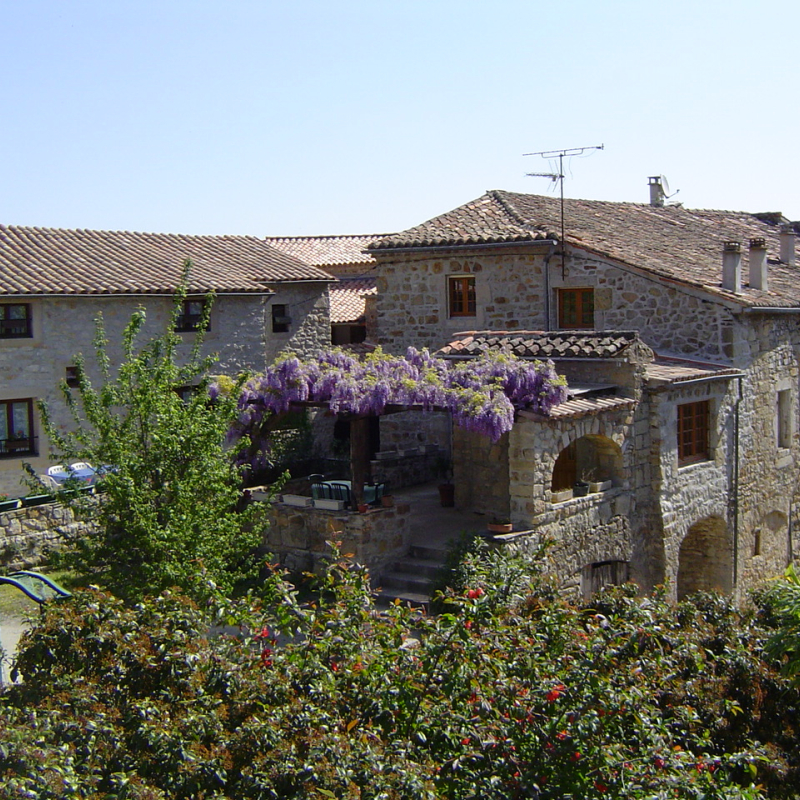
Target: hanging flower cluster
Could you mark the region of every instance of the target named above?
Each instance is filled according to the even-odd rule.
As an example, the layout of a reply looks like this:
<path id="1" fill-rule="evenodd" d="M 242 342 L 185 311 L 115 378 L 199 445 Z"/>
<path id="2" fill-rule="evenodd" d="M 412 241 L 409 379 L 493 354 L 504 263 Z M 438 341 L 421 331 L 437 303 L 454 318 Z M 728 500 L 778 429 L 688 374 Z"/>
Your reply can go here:
<path id="1" fill-rule="evenodd" d="M 361 416 L 382 414 L 388 404 L 427 410 L 447 410 L 460 427 L 486 435 L 495 441 L 512 428 L 515 410 L 528 409 L 546 415 L 552 407 L 566 400 L 566 381 L 556 374 L 552 362 L 525 361 L 507 353 L 487 352 L 477 358 L 453 363 L 431 356 L 427 350 L 408 349 L 405 357 L 385 354 L 380 349 L 360 359 L 338 348 L 321 353 L 312 360 L 304 361 L 291 354 L 280 357 L 264 374 L 246 382 L 240 398 L 238 423 L 231 435 L 232 442 L 243 436 L 260 440 L 265 420 L 289 410 L 293 403 L 306 402 L 326 404 L 332 412 Z"/>

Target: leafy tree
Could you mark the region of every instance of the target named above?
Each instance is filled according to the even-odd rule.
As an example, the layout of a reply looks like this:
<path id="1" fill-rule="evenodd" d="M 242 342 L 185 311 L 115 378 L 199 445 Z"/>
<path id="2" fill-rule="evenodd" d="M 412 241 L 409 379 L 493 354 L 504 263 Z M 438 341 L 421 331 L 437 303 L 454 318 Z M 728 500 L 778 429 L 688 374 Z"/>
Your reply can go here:
<path id="1" fill-rule="evenodd" d="M 41 408 L 45 429 L 59 458 L 88 462 L 103 469 L 101 499 L 78 495 L 70 485 L 58 496 L 90 524 L 87 531 L 65 531 L 68 546 L 62 558 L 70 568 L 128 601 L 175 586 L 196 597 L 207 593 L 210 579 L 223 592 L 230 592 L 237 583 L 254 575 L 263 523 L 257 504 L 242 510 L 241 474 L 222 445 L 237 411 L 235 401 L 223 395 L 210 402 L 208 393 L 209 373 L 215 359 L 201 356 L 202 332 L 207 326 L 211 297 L 205 305 L 205 314 L 186 362 L 180 361 L 175 323 L 186 295 L 185 280 L 176 293 L 172 317 L 165 333 L 140 345 L 139 341 L 146 311 L 136 310 L 122 335 L 123 360 L 118 369 L 112 369 L 102 317 L 96 321 L 95 358 L 101 379 L 99 387 L 92 384 L 83 356 L 76 356 L 77 390 L 61 385 L 74 425 L 66 432 L 58 428 L 45 404 Z M 178 396 L 178 388 L 196 386 L 189 396 Z"/>

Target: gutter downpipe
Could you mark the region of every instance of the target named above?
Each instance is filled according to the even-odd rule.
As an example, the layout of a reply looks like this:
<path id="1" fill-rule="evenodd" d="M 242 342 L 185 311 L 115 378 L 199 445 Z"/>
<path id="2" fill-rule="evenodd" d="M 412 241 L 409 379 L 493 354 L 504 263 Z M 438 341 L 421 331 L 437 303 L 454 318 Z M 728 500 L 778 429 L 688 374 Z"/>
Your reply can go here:
<path id="1" fill-rule="evenodd" d="M 548 332 L 551 330 L 550 293 L 551 293 L 549 271 L 549 267 L 550 261 L 555 251 L 555 243 L 551 242 L 550 247 L 544 258 L 544 280 L 545 296 L 544 300 L 545 326 L 544 330 Z"/>

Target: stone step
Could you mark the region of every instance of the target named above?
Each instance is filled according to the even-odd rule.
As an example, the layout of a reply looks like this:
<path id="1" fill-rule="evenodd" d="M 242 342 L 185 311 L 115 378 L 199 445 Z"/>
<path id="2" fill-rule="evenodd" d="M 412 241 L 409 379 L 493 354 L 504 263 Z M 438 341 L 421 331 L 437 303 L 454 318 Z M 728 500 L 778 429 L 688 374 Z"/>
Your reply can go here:
<path id="1" fill-rule="evenodd" d="M 432 585 L 430 578 L 413 573 L 395 570 L 393 570 L 381 576 L 381 586 L 384 591 L 389 590 L 400 590 L 429 595 Z"/>
<path id="2" fill-rule="evenodd" d="M 427 611 L 430 603 L 430 594 L 424 593 L 387 589 L 381 589 L 374 593 L 376 605 L 380 607 L 386 607 L 392 604 L 395 600 L 399 600 L 403 605 L 407 604 L 415 608 L 421 608 Z"/>
<path id="3" fill-rule="evenodd" d="M 408 557 L 399 560 L 393 564 L 394 571 L 414 574 L 421 577 L 425 577 L 432 580 L 436 578 L 444 565 L 444 562 L 437 562 L 425 559 Z"/>
<path id="4" fill-rule="evenodd" d="M 439 565 L 443 565 L 446 561 L 448 554 L 448 550 L 440 547 L 415 544 L 410 547 L 409 557 L 420 560 L 433 562 Z"/>

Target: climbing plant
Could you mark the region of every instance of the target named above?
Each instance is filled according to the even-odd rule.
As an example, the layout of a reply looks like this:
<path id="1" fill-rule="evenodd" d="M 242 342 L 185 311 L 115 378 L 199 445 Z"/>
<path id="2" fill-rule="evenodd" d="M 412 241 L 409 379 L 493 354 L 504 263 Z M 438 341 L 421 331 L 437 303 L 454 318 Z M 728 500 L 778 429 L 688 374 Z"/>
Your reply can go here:
<path id="1" fill-rule="evenodd" d="M 331 349 L 305 361 L 292 354 L 280 356 L 263 375 L 254 377 L 246 383 L 239 398 L 239 418 L 231 433 L 231 440 L 247 435 L 254 445 L 250 452 L 267 453 L 269 420 L 300 403 L 325 404 L 332 412 L 363 416 L 384 414 L 388 406 L 413 407 L 426 411 L 443 410 L 450 412 L 456 425 L 485 435 L 495 441 L 513 427 L 515 410 L 528 409 L 544 414 L 566 399 L 566 381 L 556 373 L 552 362 L 526 361 L 505 352 L 486 352 L 477 358 L 453 363 L 433 356 L 428 351 L 409 348 L 405 356 L 388 355 L 379 349 L 361 359 L 340 349 Z M 221 386 L 212 387 L 212 397 L 221 392 Z"/>

